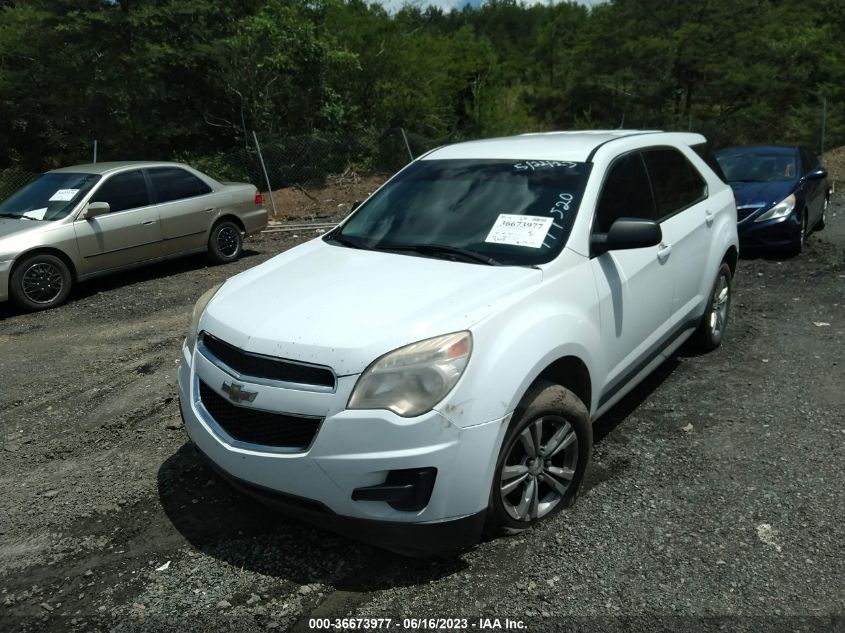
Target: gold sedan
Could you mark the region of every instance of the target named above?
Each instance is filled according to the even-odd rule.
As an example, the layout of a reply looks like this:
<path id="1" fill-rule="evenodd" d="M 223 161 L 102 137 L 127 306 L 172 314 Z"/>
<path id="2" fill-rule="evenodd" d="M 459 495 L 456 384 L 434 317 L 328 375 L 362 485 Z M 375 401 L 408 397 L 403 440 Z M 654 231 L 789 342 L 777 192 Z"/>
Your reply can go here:
<path id="1" fill-rule="evenodd" d="M 113 162 L 73 166 L 47 172 L 0 204 L 0 302 L 10 299 L 24 309 L 39 310 L 54 307 L 65 301 L 73 284 L 97 276 L 167 259 L 206 251 L 213 262 L 226 263 L 239 258 L 244 237 L 266 228 L 268 216 L 260 192 L 251 184 L 219 182 L 186 165 L 160 162 Z"/>

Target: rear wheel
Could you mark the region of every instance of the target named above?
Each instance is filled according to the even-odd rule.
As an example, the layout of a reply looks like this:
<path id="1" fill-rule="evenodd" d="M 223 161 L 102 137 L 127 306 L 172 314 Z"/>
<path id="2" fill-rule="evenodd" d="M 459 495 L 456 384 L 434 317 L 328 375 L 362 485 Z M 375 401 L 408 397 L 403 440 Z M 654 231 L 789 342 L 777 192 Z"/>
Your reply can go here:
<path id="1" fill-rule="evenodd" d="M 13 300 L 19 307 L 32 311 L 43 310 L 55 307 L 63 303 L 68 297 L 72 284 L 72 276 L 68 267 L 59 257 L 49 254 L 37 254 L 24 259 L 15 266 L 10 281 L 10 293 Z"/>
<path id="2" fill-rule="evenodd" d="M 242 233 L 240 227 L 232 221 L 224 220 L 215 225 L 209 238 L 208 247 L 208 254 L 210 259 L 215 263 L 222 264 L 231 262 L 235 260 L 240 256 L 242 249 Z"/>
<path id="3" fill-rule="evenodd" d="M 499 455 L 492 483 L 488 516 L 488 531 L 494 534 L 515 534 L 573 504 L 584 476 L 592 445 L 592 427 L 588 410 L 582 401 L 570 391 L 559 385 L 544 381 L 539 382 L 530 389 L 517 409 Z"/>
<path id="4" fill-rule="evenodd" d="M 727 325 L 731 300 L 732 280 L 732 274 L 729 265 L 724 262 L 720 265 L 718 273 L 710 294 L 702 320 L 693 336 L 698 347 L 705 351 L 712 351 L 720 346 Z"/>

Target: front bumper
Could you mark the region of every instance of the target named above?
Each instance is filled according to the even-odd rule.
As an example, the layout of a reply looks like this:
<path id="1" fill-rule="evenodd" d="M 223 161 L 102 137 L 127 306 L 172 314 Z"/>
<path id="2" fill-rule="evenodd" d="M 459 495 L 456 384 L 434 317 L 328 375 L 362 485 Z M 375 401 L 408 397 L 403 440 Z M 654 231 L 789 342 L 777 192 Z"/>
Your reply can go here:
<path id="1" fill-rule="evenodd" d="M 188 435 L 211 464 L 238 487 L 298 517 L 401 553 L 429 553 L 439 540 L 443 545 L 435 549 L 457 550 L 478 540 L 487 506 L 495 462 L 508 417 L 460 429 L 435 410 L 410 420 L 382 410 L 345 410 L 345 405 L 358 376 L 339 377 L 335 393 L 315 392 L 248 383 L 247 388 L 259 392 L 255 407 L 292 414 L 320 416 L 324 419 L 311 445 L 302 452 L 280 452 L 260 447 L 238 445 L 219 430 L 198 396 L 199 379 L 215 389 L 234 378 L 197 351 L 191 359 L 185 347 L 179 373 L 180 408 Z M 384 484 L 390 471 L 435 467 L 437 474 L 429 501 L 421 510 L 405 511 L 383 501 L 353 500 L 353 490 Z M 433 544 L 426 546 L 423 532 L 437 536 Z"/>
<path id="2" fill-rule="evenodd" d="M 774 250 L 787 248 L 797 243 L 800 239 L 801 221 L 794 212 L 785 217 L 767 220 L 755 223 L 754 216 L 740 222 L 737 227 L 741 250 L 769 249 Z"/>
<path id="3" fill-rule="evenodd" d="M 0 301 L 6 301 L 9 297 L 9 279 L 13 261 L 9 260 L 10 261 L 0 261 Z"/>

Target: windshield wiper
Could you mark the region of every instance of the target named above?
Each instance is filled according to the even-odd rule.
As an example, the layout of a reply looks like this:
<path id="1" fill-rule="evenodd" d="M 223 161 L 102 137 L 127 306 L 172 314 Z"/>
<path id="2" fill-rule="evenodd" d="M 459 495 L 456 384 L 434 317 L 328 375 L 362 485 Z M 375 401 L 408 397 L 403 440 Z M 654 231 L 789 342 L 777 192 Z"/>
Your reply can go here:
<path id="1" fill-rule="evenodd" d="M 338 244 L 352 248 L 361 249 L 368 249 L 368 246 L 363 241 L 356 239 L 352 239 L 341 235 L 338 226 L 338 230 L 334 230 L 326 235 L 324 239 L 326 241 L 333 241 L 338 243 Z"/>
<path id="2" fill-rule="evenodd" d="M 36 218 L 31 217 L 24 215 L 19 215 L 21 216 L 9 214 L 0 214 L 0 217 L 3 217 L 13 219 L 25 219 L 35 221 L 40 221 Z"/>
<path id="3" fill-rule="evenodd" d="M 405 251 L 418 253 L 424 255 L 450 255 L 474 262 L 495 266 L 502 265 L 499 261 L 477 252 L 453 246 L 436 244 L 419 244 L 415 245 L 393 244 L 377 244 L 373 247 L 377 250 L 382 250 L 403 252 Z"/>

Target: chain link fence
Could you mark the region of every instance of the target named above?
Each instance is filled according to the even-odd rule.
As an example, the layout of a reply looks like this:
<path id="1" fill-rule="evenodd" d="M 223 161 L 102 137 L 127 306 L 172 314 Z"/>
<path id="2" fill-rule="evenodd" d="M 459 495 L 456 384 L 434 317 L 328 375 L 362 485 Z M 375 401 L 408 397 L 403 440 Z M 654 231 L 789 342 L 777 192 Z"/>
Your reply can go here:
<path id="1" fill-rule="evenodd" d="M 438 139 L 404 132 L 400 127 L 384 131 L 349 134 L 330 134 L 318 132 L 296 135 L 263 135 L 257 131 L 258 147 L 253 143 L 239 150 L 204 156 L 182 156 L 177 158 L 221 181 L 243 181 L 252 183 L 263 191 L 272 190 L 295 186 L 319 186 L 325 183 L 327 178 L 352 171 L 363 174 L 374 173 L 393 173 L 424 152 L 450 141 L 446 138 Z"/>
<path id="2" fill-rule="evenodd" d="M 8 168 L 0 170 L 0 203 L 4 200 L 36 178 L 39 174 L 14 168 Z"/>
<path id="3" fill-rule="evenodd" d="M 324 185 L 328 179 L 346 174 L 392 174 L 426 151 L 455 140 L 448 137 L 434 138 L 408 132 L 399 127 L 380 131 L 370 130 L 352 134 L 315 132 L 309 134 L 287 135 L 269 135 L 256 132 L 260 150 L 253 141 L 240 149 L 198 155 L 185 153 L 172 156 L 172 160 L 188 164 L 221 181 L 250 182 L 263 192 L 272 191 L 292 187 L 318 187 Z M 15 168 L 0 169 L 0 202 L 40 175 Z M 100 156 L 100 160 L 109 160 L 109 156 Z"/>

